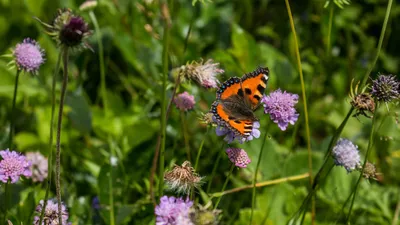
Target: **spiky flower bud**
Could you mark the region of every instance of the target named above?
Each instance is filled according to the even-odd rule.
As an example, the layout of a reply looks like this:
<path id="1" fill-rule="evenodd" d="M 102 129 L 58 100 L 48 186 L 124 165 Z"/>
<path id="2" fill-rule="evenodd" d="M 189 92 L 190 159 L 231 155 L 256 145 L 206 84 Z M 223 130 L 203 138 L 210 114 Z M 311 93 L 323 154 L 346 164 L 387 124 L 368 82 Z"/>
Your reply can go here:
<path id="1" fill-rule="evenodd" d="M 235 166 L 242 168 L 246 168 L 247 166 L 251 161 L 251 160 L 245 150 L 244 150 L 240 148 L 229 148 L 225 150 L 231 162 L 235 164 Z"/>
<path id="2" fill-rule="evenodd" d="M 396 78 L 396 76 L 392 75 L 379 75 L 377 79 L 373 80 L 373 83 L 371 92 L 372 96 L 376 97 L 378 101 L 389 102 L 400 97 L 400 83 Z"/>
<path id="3" fill-rule="evenodd" d="M 212 59 L 206 60 L 208 61 L 201 60 L 198 62 L 194 61 L 185 65 L 180 67 L 181 68 L 176 69 L 178 72 L 178 76 L 180 76 L 183 82 L 187 80 L 192 80 L 198 83 L 202 86 L 206 88 L 217 88 L 219 82 L 217 78 L 216 77 L 217 75 L 222 73 L 225 71 L 218 67 L 219 63 L 213 63 Z"/>
<path id="4" fill-rule="evenodd" d="M 191 221 L 192 221 L 197 225 L 215 225 L 219 224 L 219 215 L 220 215 L 222 211 L 221 210 L 211 209 L 211 210 L 206 207 L 200 206 L 202 205 L 197 205 L 196 207 L 192 207 L 189 214 L 190 214 Z"/>
<path id="5" fill-rule="evenodd" d="M 58 14 L 51 25 L 47 24 L 43 22 L 38 19 L 47 29 L 48 27 L 48 32 L 56 41 L 58 45 L 66 47 L 75 48 L 79 48 L 81 47 L 86 48 L 90 48 L 84 40 L 92 34 L 88 27 L 88 25 L 83 18 L 72 13 L 71 9 L 65 9 L 63 10 L 59 10 Z"/>
<path id="6" fill-rule="evenodd" d="M 175 165 L 174 164 L 174 168 L 172 170 L 165 173 L 164 178 L 169 189 L 176 191 L 178 193 L 188 194 L 192 189 L 193 188 L 197 188 L 203 183 L 202 181 L 202 177 L 201 177 L 197 174 L 189 161 L 185 161 L 182 165 L 183 166 Z"/>

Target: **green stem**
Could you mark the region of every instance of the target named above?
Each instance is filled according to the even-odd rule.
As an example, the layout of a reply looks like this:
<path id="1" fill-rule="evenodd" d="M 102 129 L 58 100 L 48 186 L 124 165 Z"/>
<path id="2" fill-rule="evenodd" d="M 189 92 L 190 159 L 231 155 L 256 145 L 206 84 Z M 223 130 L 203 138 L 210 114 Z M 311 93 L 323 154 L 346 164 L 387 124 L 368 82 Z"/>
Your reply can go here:
<path id="1" fill-rule="evenodd" d="M 114 195 L 113 186 L 113 165 L 110 164 L 109 179 L 108 178 L 109 184 L 109 201 L 110 209 L 109 213 L 110 221 L 110 225 L 115 225 L 115 219 L 114 202 L 113 193 Z M 114 152 L 114 145 L 109 135 L 108 139 L 110 151 L 110 160 L 115 155 Z"/>
<path id="2" fill-rule="evenodd" d="M 225 189 L 232 173 L 234 168 L 235 168 L 235 165 L 232 163 L 229 173 L 223 185 L 221 192 L 224 192 Z M 222 194 L 217 200 L 216 205 L 215 203 L 214 209 L 217 209 L 218 206 L 222 197 Z"/>
<path id="3" fill-rule="evenodd" d="M 19 80 L 20 70 L 17 69 L 15 80 L 14 90 L 12 106 L 10 122 L 9 137 L 9 145 L 8 145 L 10 150 L 12 149 L 12 145 L 13 139 L 15 122 L 14 119 L 15 109 L 17 93 L 18 86 Z"/>
<path id="4" fill-rule="evenodd" d="M 252 204 L 250 220 L 250 224 L 252 224 L 253 217 L 255 204 L 256 196 L 256 189 L 257 177 L 261 160 L 262 159 L 262 155 L 265 144 L 267 138 L 268 130 L 268 126 L 267 126 L 263 139 L 263 141 L 260 150 L 257 163 L 256 168 L 253 179 L 252 198 Z"/>
<path id="5" fill-rule="evenodd" d="M 165 163 L 165 150 L 166 128 L 166 105 L 167 107 L 166 100 L 167 85 L 168 73 L 168 55 L 169 49 L 170 27 L 171 25 L 167 18 L 165 18 L 164 24 L 163 43 L 162 62 L 163 74 L 162 79 L 161 102 L 161 132 L 160 155 L 160 160 L 159 165 L 160 163 L 159 186 L 159 196 L 162 196 L 163 192 L 164 184 L 163 175 L 164 177 Z M 169 1 L 165 1 L 165 10 L 168 10 L 168 6 L 172 6 Z"/>
<path id="6" fill-rule="evenodd" d="M 293 19 L 290 7 L 289 0 L 285 0 L 287 10 L 291 27 L 291 28 L 294 38 L 295 51 L 297 60 L 297 64 L 299 72 L 302 92 L 302 96 L 304 108 L 305 126 L 306 132 L 307 146 L 308 158 L 308 162 L 309 176 L 310 174 L 309 181 L 310 185 L 314 184 L 313 183 L 312 166 L 312 156 L 310 133 L 308 114 L 307 101 L 306 96 L 306 92 L 304 83 L 304 79 L 302 69 L 300 54 L 298 41 Z M 312 203 L 312 214 L 311 216 L 313 225 L 315 222 L 315 202 L 313 198 Z"/>
<path id="7" fill-rule="evenodd" d="M 3 222 L 4 221 L 8 220 L 7 219 L 8 209 L 8 204 L 10 199 L 10 195 L 9 190 L 10 180 L 8 180 L 6 184 L 5 182 L 4 188 L 5 190 L 4 194 L 5 192 L 5 201 L 4 205 L 5 209 Z"/>
<path id="8" fill-rule="evenodd" d="M 210 192 L 213 179 L 216 173 L 216 171 L 218 167 L 219 163 L 223 153 L 223 149 L 225 145 L 224 141 L 223 143 L 222 141 L 221 151 L 218 152 L 217 158 L 215 164 L 214 162 L 214 166 L 212 170 L 211 176 L 209 178 L 209 182 L 208 184 L 206 193 L 209 193 Z"/>
<path id="9" fill-rule="evenodd" d="M 64 103 L 68 82 L 68 56 L 69 50 L 67 46 L 62 49 L 63 53 L 63 63 L 64 67 L 63 76 L 63 80 L 61 92 L 59 109 L 58 118 L 57 130 L 56 145 L 56 192 L 57 196 L 58 208 L 59 224 L 62 225 L 62 212 L 61 189 L 60 171 L 61 165 L 61 142 L 60 144 L 61 138 L 61 134 L 62 120 Z"/>
<path id="10" fill-rule="evenodd" d="M 330 58 L 331 52 L 331 36 L 333 20 L 334 4 L 332 4 L 330 5 L 329 22 L 328 29 L 327 46 L 327 58 Z"/>
<path id="11" fill-rule="evenodd" d="M 47 204 L 47 202 L 50 190 L 52 178 L 52 164 L 53 156 L 52 158 L 53 148 L 53 137 L 54 119 L 56 100 L 56 94 L 55 90 L 56 82 L 56 78 L 60 68 L 61 57 L 62 55 L 62 51 L 60 51 L 57 61 L 55 70 L 52 77 L 51 98 L 52 107 L 51 110 L 50 131 L 49 144 L 48 175 L 45 196 L 40 216 L 39 224 L 42 224 L 44 214 Z"/>
<path id="12" fill-rule="evenodd" d="M 363 172 L 368 161 L 369 156 L 373 145 L 373 141 L 375 130 L 375 125 L 377 117 L 378 107 L 379 109 L 379 103 L 377 103 L 377 106 L 374 112 L 373 118 L 371 126 L 371 130 L 369 140 L 367 149 L 363 164 L 362 169 L 360 172 L 360 174 L 356 184 L 353 190 L 354 190 L 354 194 L 351 202 L 350 207 L 346 220 L 346 224 L 349 224 L 349 222 L 352 210 L 357 193 L 359 185 L 363 176 Z"/>
<path id="13" fill-rule="evenodd" d="M 190 151 L 189 140 L 186 121 L 184 112 L 181 111 L 180 113 L 182 126 L 182 130 L 183 134 L 184 142 L 187 158 L 188 161 L 191 161 L 191 156 Z"/>
<path id="14" fill-rule="evenodd" d="M 90 11 L 89 14 L 94 26 L 97 40 L 99 49 L 99 60 L 100 66 L 101 86 L 101 92 L 104 110 L 107 119 L 109 115 L 108 110 L 108 106 L 106 88 L 105 74 L 104 57 L 104 53 L 103 46 L 101 38 L 101 33 L 99 25 L 96 17 L 93 11 Z"/>
<path id="15" fill-rule="evenodd" d="M 369 68 L 362 81 L 360 87 L 364 87 L 367 81 L 369 76 L 373 69 L 379 57 L 383 42 L 387 25 L 391 10 L 393 0 L 389 0 L 388 3 L 384 20 L 380 36 L 377 48 L 377 53 L 375 57 L 373 62 Z"/>
<path id="16" fill-rule="evenodd" d="M 204 143 L 207 137 L 207 135 L 209 131 L 209 126 L 207 126 L 207 130 L 205 136 L 203 138 L 198 150 L 195 163 L 194 167 L 195 171 L 197 170 L 198 162 L 199 162 L 199 158 L 200 158 Z"/>

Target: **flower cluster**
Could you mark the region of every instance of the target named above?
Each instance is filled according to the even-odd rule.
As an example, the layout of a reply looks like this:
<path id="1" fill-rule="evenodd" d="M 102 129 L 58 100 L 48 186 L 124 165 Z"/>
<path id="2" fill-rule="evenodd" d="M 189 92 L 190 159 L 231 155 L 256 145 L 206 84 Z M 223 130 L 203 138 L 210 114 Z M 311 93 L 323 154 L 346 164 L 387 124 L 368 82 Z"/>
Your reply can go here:
<path id="1" fill-rule="evenodd" d="M 44 213 L 42 224 L 39 224 L 40 220 L 40 215 L 44 205 L 44 202 L 45 201 L 41 200 L 36 208 L 37 215 L 34 217 L 34 221 L 33 224 L 36 225 L 55 225 L 59 224 L 58 209 L 58 204 L 56 200 L 48 200 L 45 208 Z M 68 211 L 67 210 L 64 204 L 63 203 L 61 208 L 62 214 L 62 223 L 66 225 L 70 225 L 73 224 L 67 221 L 69 217 Z"/>
<path id="2" fill-rule="evenodd" d="M 372 88 L 371 93 L 378 101 L 389 102 L 395 99 L 396 99 L 400 98 L 400 83 L 396 78 L 395 76 L 391 75 L 379 75 L 377 79 L 373 80 Z"/>
<path id="3" fill-rule="evenodd" d="M 32 173 L 32 181 L 35 182 L 41 182 L 48 177 L 48 159 L 44 157 L 41 153 L 37 152 L 28 152 L 27 154 L 26 152 L 26 157 L 31 163 L 30 169 Z"/>
<path id="4" fill-rule="evenodd" d="M 182 81 L 189 80 L 193 80 L 198 83 L 202 86 L 206 88 L 217 88 L 217 86 L 219 82 L 216 76 L 224 72 L 224 70 L 223 70 L 218 67 L 219 63 L 213 63 L 213 59 L 210 59 L 206 61 L 200 60 L 199 62 L 193 61 L 192 63 L 188 63 L 188 64 L 177 69 L 178 71 L 178 76 L 180 76 L 182 80 Z"/>
<path id="5" fill-rule="evenodd" d="M 160 203 L 156 206 L 155 210 L 156 218 L 156 225 L 181 225 L 185 224 L 189 225 L 191 224 L 189 215 L 189 211 L 193 204 L 193 202 L 188 199 L 184 200 L 181 198 L 179 198 L 164 196 L 160 198 Z"/>
<path id="6" fill-rule="evenodd" d="M 45 60 L 44 55 L 44 51 L 36 41 L 30 38 L 25 38 L 22 43 L 17 44 L 12 53 L 14 60 L 12 64 L 14 64 L 17 66 L 18 70 L 20 70 L 34 74 L 37 74 L 40 66 L 44 63 Z"/>
<path id="7" fill-rule="evenodd" d="M 274 123 L 278 124 L 278 126 L 282 131 L 286 130 L 289 123 L 293 125 L 298 119 L 299 115 L 294 107 L 298 100 L 298 95 L 296 94 L 287 93 L 286 91 L 283 92 L 279 89 L 269 94 L 269 96 L 263 96 L 261 101 L 264 105 L 264 111 L 266 114 L 270 114 L 270 118 Z"/>
<path id="8" fill-rule="evenodd" d="M 235 166 L 242 168 L 246 168 L 247 166 L 251 161 L 247 154 L 245 150 L 238 148 L 229 148 L 225 150 L 231 162 L 235 164 Z"/>
<path id="9" fill-rule="evenodd" d="M 174 99 L 174 104 L 175 102 L 176 107 L 182 111 L 186 111 L 192 109 L 193 109 L 194 105 L 195 105 L 195 101 L 194 96 L 189 94 L 189 93 L 185 91 L 185 92 L 182 93 L 177 95 Z"/>
<path id="10" fill-rule="evenodd" d="M 2 159 L 0 162 L 0 179 L 3 183 L 7 183 L 10 180 L 11 183 L 15 183 L 19 180 L 20 176 L 31 177 L 32 173 L 30 169 L 31 162 L 27 160 L 25 156 L 21 155 L 15 151 L 10 151 L 8 149 L 0 151 L 0 155 Z"/>
<path id="11" fill-rule="evenodd" d="M 336 165 L 343 166 L 348 172 L 352 172 L 354 170 L 359 168 L 360 166 L 360 157 L 359 152 L 357 146 L 353 144 L 350 140 L 341 138 L 334 147 L 332 151 L 332 154 Z"/>

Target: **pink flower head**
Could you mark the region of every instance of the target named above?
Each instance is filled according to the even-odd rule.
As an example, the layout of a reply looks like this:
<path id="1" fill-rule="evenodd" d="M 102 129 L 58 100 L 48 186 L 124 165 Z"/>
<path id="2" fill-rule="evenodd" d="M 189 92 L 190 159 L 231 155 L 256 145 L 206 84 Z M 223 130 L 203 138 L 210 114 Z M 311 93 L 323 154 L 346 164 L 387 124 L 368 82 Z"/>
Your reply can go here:
<path id="1" fill-rule="evenodd" d="M 156 225 L 176 225 L 178 221 L 176 220 L 182 220 L 182 217 L 187 218 L 189 218 L 189 211 L 193 204 L 193 202 L 188 199 L 184 200 L 181 198 L 176 198 L 172 196 L 171 197 L 165 196 L 164 196 L 160 198 L 160 203 L 156 206 L 155 210 L 156 218 Z"/>
<path id="2" fill-rule="evenodd" d="M 26 152 L 26 157 L 31 163 L 30 169 L 32 173 L 32 181 L 35 182 L 41 182 L 48 177 L 48 159 L 44 157 L 41 153 L 37 152 L 28 152 L 27 154 Z"/>
<path id="3" fill-rule="evenodd" d="M 41 225 L 55 225 L 59 224 L 58 208 L 58 204 L 56 200 L 48 200 L 44 212 L 43 220 Z M 33 224 L 35 225 L 39 225 L 40 219 L 40 215 L 44 205 L 44 201 L 42 200 L 41 200 L 35 210 L 37 214 L 38 215 L 34 217 L 34 221 Z M 62 220 L 63 224 L 68 225 L 73 224 L 67 221 L 69 217 L 68 211 L 64 204 L 63 203 L 61 207 L 62 215 Z"/>
<path id="4" fill-rule="evenodd" d="M 238 148 L 229 148 L 225 150 L 231 162 L 235 164 L 235 166 L 242 168 L 246 168 L 247 166 L 251 161 L 247 154 L 245 150 Z"/>
<path id="5" fill-rule="evenodd" d="M 32 173 L 30 169 L 31 162 L 26 159 L 26 157 L 20 154 L 15 151 L 10 151 L 8 149 L 0 151 L 0 155 L 2 159 L 0 162 L 0 181 L 7 183 L 10 178 L 11 182 L 12 183 L 16 183 L 19 179 L 21 175 L 26 176 L 24 177 L 29 177 L 33 174 Z"/>
<path id="6" fill-rule="evenodd" d="M 293 125 L 298 119 L 299 115 L 294 107 L 298 100 L 299 96 L 296 94 L 287 93 L 286 91 L 283 92 L 279 89 L 269 94 L 269 96 L 263 96 L 261 101 L 264 105 L 264 111 L 266 114 L 270 114 L 270 118 L 274 123 L 278 124 L 278 126 L 282 131 L 286 130 L 289 123 Z"/>
<path id="7" fill-rule="evenodd" d="M 44 52 L 36 41 L 32 39 L 28 38 L 25 38 L 22 43 L 17 44 L 13 52 L 14 59 L 18 69 L 21 70 L 28 72 L 31 72 L 32 74 L 36 74 L 39 69 L 39 68 L 44 62 L 45 61 L 44 56 Z"/>
<path id="8" fill-rule="evenodd" d="M 193 109 L 194 105 L 195 105 L 195 101 L 194 96 L 189 94 L 189 93 L 185 91 L 185 92 L 182 93 L 177 95 L 174 99 L 174 104 L 175 102 L 176 107 L 182 111 L 186 111 L 192 109 Z"/>

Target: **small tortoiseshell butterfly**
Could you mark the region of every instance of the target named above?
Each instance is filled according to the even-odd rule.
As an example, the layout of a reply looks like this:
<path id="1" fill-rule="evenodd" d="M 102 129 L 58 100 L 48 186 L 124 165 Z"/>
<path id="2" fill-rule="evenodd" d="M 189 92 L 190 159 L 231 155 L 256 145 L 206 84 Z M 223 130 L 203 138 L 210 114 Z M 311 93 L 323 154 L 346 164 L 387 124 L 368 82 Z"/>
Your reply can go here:
<path id="1" fill-rule="evenodd" d="M 268 79 L 269 69 L 260 67 L 254 71 L 244 75 L 243 78 L 233 77 L 224 82 L 217 91 L 216 100 L 212 105 L 211 112 L 214 116 L 218 125 L 227 127 L 237 135 L 245 138 L 251 134 L 253 126 L 253 122 L 258 121 L 254 113 L 259 104 L 266 87 Z"/>

